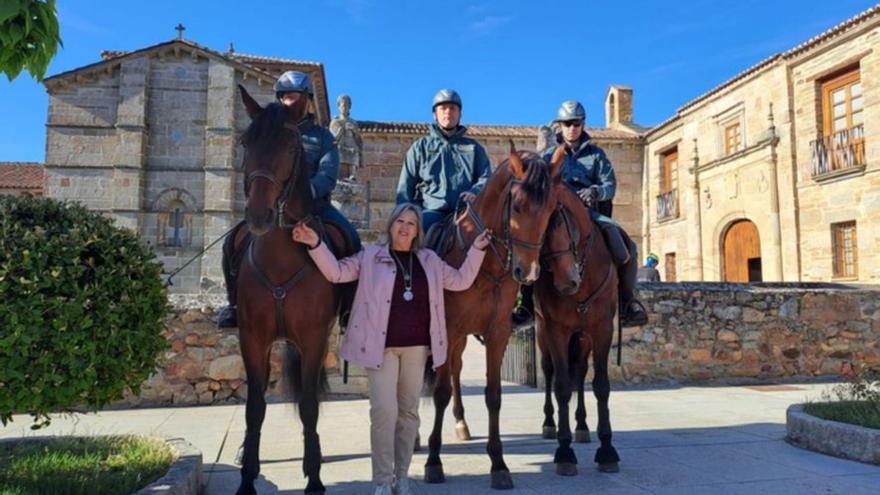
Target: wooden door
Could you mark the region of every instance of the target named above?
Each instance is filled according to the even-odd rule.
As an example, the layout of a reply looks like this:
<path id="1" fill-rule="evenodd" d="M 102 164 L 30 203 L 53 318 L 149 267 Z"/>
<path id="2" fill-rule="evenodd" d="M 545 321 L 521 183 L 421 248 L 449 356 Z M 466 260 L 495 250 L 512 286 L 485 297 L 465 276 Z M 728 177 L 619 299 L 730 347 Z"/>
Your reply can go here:
<path id="1" fill-rule="evenodd" d="M 723 244 L 724 282 L 758 282 L 762 280 L 760 245 L 758 230 L 753 223 L 747 220 L 740 220 L 735 222 L 730 226 L 725 234 Z"/>

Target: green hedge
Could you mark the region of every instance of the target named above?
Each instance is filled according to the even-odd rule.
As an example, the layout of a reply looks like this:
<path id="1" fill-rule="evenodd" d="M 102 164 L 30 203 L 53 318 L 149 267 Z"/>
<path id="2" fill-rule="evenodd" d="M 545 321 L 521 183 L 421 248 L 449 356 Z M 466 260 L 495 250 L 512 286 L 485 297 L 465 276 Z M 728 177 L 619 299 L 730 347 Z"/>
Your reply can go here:
<path id="1" fill-rule="evenodd" d="M 132 231 L 114 226 L 112 221 L 81 206 L 45 199 L 0 197 L 0 420 L 5 425 L 14 413 L 31 413 L 38 427 L 49 423 L 48 413 L 66 411 L 80 407 L 95 410 L 121 397 L 127 387 L 137 392 L 139 386 L 155 369 L 157 356 L 168 345 L 162 334 L 164 320 L 169 310 L 166 290 L 160 278 L 161 266 L 153 261 L 155 257 Z"/>

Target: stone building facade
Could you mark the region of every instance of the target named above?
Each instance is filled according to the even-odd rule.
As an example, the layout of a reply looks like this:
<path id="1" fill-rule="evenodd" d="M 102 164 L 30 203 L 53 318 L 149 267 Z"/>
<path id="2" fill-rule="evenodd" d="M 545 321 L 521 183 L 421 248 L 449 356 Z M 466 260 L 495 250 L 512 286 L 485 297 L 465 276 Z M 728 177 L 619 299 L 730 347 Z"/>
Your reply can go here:
<path id="1" fill-rule="evenodd" d="M 880 8 L 875 7 L 785 52 L 771 56 L 682 107 L 670 119 L 645 133 L 644 173 L 644 230 L 646 249 L 660 255 L 661 269 L 670 268 L 663 280 L 752 281 L 834 281 L 880 283 L 880 148 L 878 144 L 878 56 L 875 52 L 880 38 Z"/>
<path id="2" fill-rule="evenodd" d="M 641 258 L 650 251 L 659 255 L 663 281 L 838 281 L 872 283 L 880 281 L 880 181 L 876 120 L 878 67 L 875 50 L 880 29 L 880 7 L 872 8 L 785 52 L 767 58 L 679 108 L 672 117 L 650 130 L 633 123 L 633 89 L 611 85 L 605 100 L 606 127 L 588 130 L 613 161 L 619 182 L 614 215 L 638 243 Z M 45 195 L 81 201 L 89 207 L 113 215 L 120 224 L 137 230 L 156 250 L 169 272 L 200 251 L 242 217 L 244 203 L 237 138 L 248 122 L 235 88 L 242 83 L 262 102 L 271 102 L 273 80 L 286 69 L 309 71 L 316 83 L 316 113 L 325 125 L 331 118 L 322 64 L 215 51 L 184 39 L 177 39 L 133 52 L 104 52 L 103 61 L 46 79 L 50 100 L 47 140 Z M 364 144 L 356 181 L 339 185 L 335 198 L 368 240 L 375 239 L 393 202 L 397 179 L 408 145 L 428 131 L 428 123 L 375 122 L 357 121 Z M 487 147 L 494 166 L 506 157 L 509 139 L 519 148 L 535 149 L 538 127 L 471 125 L 469 133 Z M 222 293 L 218 246 L 178 275 L 174 290 L 181 293 Z"/>

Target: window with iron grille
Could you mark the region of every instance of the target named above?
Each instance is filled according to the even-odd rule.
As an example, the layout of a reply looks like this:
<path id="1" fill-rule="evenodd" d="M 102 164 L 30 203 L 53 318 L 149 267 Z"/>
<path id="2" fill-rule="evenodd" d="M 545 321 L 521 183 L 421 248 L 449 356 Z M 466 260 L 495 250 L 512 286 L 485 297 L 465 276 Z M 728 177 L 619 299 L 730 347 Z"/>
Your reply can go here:
<path id="1" fill-rule="evenodd" d="M 833 267 L 833 278 L 857 278 L 858 274 L 858 255 L 856 221 L 850 221 L 848 222 L 836 223 L 831 225 L 832 241 Z"/>

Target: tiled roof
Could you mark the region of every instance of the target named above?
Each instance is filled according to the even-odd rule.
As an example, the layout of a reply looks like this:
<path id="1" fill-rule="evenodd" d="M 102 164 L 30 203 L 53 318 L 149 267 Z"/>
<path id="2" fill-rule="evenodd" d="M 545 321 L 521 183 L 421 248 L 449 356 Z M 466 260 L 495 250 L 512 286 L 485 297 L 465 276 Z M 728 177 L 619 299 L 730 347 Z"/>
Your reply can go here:
<path id="1" fill-rule="evenodd" d="M 677 114 L 720 92 L 731 85 L 774 64 L 780 60 L 792 58 L 864 22 L 880 13 L 880 3 L 848 19 L 796 46 L 784 52 L 775 54 L 763 60 L 739 73 L 710 90 L 684 104 L 677 110 Z M 657 130 L 676 119 L 677 115 L 666 120 L 652 129 Z"/>
<path id="2" fill-rule="evenodd" d="M 24 189 L 28 190 L 39 189 L 43 187 L 44 168 L 42 164 L 27 162 L 0 162 L 0 189 Z"/>
<path id="3" fill-rule="evenodd" d="M 272 64 L 295 65 L 320 67 L 322 64 L 316 62 L 273 57 L 253 55 L 236 52 L 226 53 L 230 57 L 245 63 Z"/>
<path id="4" fill-rule="evenodd" d="M 467 135 L 475 137 L 537 138 L 539 126 L 514 126 L 469 124 L 465 126 L 468 130 Z M 396 122 L 362 121 L 358 120 L 358 126 L 362 133 L 391 134 L 425 134 L 429 132 L 431 124 L 424 122 Z M 601 139 L 637 140 L 641 137 L 637 134 L 606 128 L 589 128 L 585 130 L 594 138 Z"/>

